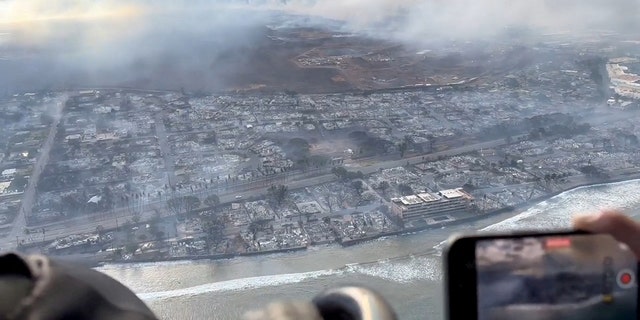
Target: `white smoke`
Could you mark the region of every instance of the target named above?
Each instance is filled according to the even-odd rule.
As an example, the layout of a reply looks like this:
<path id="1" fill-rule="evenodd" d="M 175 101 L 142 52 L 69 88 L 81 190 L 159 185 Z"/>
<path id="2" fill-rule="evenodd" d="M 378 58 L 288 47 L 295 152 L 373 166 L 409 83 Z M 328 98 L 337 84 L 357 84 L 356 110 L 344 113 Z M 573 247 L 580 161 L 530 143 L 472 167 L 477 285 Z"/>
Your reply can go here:
<path id="1" fill-rule="evenodd" d="M 128 85 L 175 89 L 182 86 L 193 89 L 215 87 L 231 75 L 244 74 L 241 70 L 249 59 L 255 59 L 250 53 L 260 39 L 264 39 L 263 26 L 270 23 L 274 11 L 327 19 L 284 18 L 284 20 L 325 25 L 339 20 L 342 30 L 418 46 L 430 44 L 435 40 L 471 40 L 485 38 L 501 40 L 507 28 L 523 28 L 541 33 L 564 31 L 588 33 L 603 27 L 636 31 L 628 27 L 638 22 L 638 0 L 622 0 L 612 3 L 602 0 L 314 0 L 167 0 L 107 1 L 85 0 L 0 0 L 0 92 L 8 92 L 20 88 L 71 87 L 80 83 L 88 85 Z"/>
<path id="2" fill-rule="evenodd" d="M 502 33 L 505 28 L 517 27 L 546 32 L 556 32 L 560 31 L 575 32 L 591 31 L 595 28 L 610 28 L 619 29 L 637 21 L 639 2 L 634 0 L 626 0 L 611 2 L 600 0 L 560 0 L 556 1 L 546 0 L 532 0 L 528 1 L 512 0 L 348 0 L 341 1 L 327 0 L 306 1 L 302 0 L 292 0 L 281 6 L 292 12 L 319 16 L 346 21 L 352 28 L 392 27 L 396 36 L 406 41 L 420 42 L 422 37 L 435 36 L 464 39 L 472 39 L 481 36 L 493 36 Z"/>

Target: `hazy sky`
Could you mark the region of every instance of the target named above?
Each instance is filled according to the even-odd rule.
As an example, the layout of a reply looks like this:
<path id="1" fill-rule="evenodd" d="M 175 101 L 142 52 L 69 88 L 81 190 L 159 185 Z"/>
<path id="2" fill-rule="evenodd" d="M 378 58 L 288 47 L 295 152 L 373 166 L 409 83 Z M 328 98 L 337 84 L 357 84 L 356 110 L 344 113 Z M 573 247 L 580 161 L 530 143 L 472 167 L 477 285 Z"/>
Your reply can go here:
<path id="1" fill-rule="evenodd" d="M 348 31 L 363 32 L 384 38 L 389 38 L 417 45 L 437 37 L 472 40 L 477 38 L 502 34 L 507 26 L 525 27 L 542 32 L 565 31 L 590 31 L 596 25 L 617 26 L 638 22 L 637 0 L 620 0 L 613 3 L 603 0 L 317 0 L 133 0 L 0 0 L 0 89 L 27 84 L 44 87 L 48 83 L 95 84 L 149 83 L 167 87 L 184 82 L 190 85 L 220 81 L 221 74 L 234 71 L 235 65 L 243 64 L 244 55 L 261 36 L 260 27 L 269 22 L 268 9 L 335 19 L 345 22 Z M 208 72 L 214 66 L 217 72 Z"/>
<path id="2" fill-rule="evenodd" d="M 47 33 L 42 27 L 53 21 L 109 19 L 113 21 L 115 30 L 104 30 L 102 36 L 123 31 L 131 23 L 136 24 L 143 20 L 153 19 L 154 13 L 170 13 L 177 17 L 185 14 L 185 9 L 207 12 L 211 16 L 194 21 L 185 21 L 195 28 L 200 24 L 207 25 L 212 21 L 223 19 L 228 13 L 225 8 L 239 8 L 274 9 L 347 21 L 354 29 L 366 29 L 375 26 L 396 26 L 398 33 L 404 33 L 410 36 L 422 33 L 440 34 L 455 37 L 472 37 L 494 33 L 508 26 L 524 26 L 541 29 L 550 28 L 560 30 L 587 30 L 595 24 L 613 26 L 638 20 L 638 5 L 640 1 L 634 0 L 475 0 L 225 0 L 195 1 L 179 0 L 137 0 L 132 1 L 116 0 L 59 0 L 55 1 L 41 0 L 0 0 L 0 23 L 27 26 L 33 29 L 32 37 Z M 237 18 L 248 21 L 262 17 L 259 9 Z"/>

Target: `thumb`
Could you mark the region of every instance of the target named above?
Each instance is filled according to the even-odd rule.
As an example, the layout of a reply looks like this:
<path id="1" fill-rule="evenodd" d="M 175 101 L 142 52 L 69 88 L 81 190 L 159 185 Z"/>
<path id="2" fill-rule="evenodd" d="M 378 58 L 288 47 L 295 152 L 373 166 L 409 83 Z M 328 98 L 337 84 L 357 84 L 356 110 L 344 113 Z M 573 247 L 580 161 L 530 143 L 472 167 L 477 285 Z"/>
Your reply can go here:
<path id="1" fill-rule="evenodd" d="M 636 257 L 640 260 L 640 223 L 633 220 L 626 215 L 618 211 L 603 211 L 597 214 L 574 216 L 573 223 L 575 229 L 596 233 L 602 233 L 609 234 L 614 237 L 617 241 L 624 243 L 635 253 Z"/>

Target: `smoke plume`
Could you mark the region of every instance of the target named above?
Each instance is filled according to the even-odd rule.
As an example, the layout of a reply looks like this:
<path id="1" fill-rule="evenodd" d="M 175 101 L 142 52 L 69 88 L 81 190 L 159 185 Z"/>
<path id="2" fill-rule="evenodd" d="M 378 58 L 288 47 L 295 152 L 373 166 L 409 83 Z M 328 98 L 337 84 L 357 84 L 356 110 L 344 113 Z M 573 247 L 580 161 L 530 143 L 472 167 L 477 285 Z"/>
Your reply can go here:
<path id="1" fill-rule="evenodd" d="M 638 17 L 638 0 L 623 0 L 612 2 L 601 0 L 533 0 L 529 1 L 497 0 L 244 0 L 193 1 L 143 0 L 134 1 L 57 0 L 0 0 L 0 94 L 13 91 L 86 86 L 134 86 L 164 89 L 207 89 L 233 86 L 235 79 L 244 75 L 249 62 L 259 58 L 257 52 L 266 39 L 264 25 L 271 24 L 303 23 L 339 27 L 343 31 L 357 33 L 417 46 L 438 39 L 451 40 L 500 39 L 508 28 L 521 28 L 536 33 L 563 32 L 587 34 L 601 29 L 634 32 Z M 278 61 L 267 61 L 261 73 L 268 77 L 268 65 Z"/>

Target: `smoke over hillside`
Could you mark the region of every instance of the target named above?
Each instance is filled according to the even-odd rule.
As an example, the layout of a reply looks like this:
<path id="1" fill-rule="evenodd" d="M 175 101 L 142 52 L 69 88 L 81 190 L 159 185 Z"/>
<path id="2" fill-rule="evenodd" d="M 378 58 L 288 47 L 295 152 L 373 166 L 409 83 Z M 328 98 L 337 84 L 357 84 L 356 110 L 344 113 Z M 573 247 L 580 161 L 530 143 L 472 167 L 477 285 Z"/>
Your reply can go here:
<path id="1" fill-rule="evenodd" d="M 351 0 L 341 1 L 319 0 L 315 1 L 293 0 L 283 6 L 295 12 L 317 15 L 347 21 L 355 28 L 378 27 L 394 27 L 396 35 L 408 40 L 420 41 L 419 36 L 424 35 L 470 39 L 480 36 L 498 35 L 506 27 L 525 27 L 546 32 L 561 31 L 588 31 L 594 28 L 609 28 L 618 29 L 631 26 L 640 18 L 638 9 L 640 2 L 633 0 L 611 1 L 599 0 L 562 0 L 558 1 L 546 0 L 521 1 L 499 0 L 399 0 Z"/>
<path id="2" fill-rule="evenodd" d="M 181 88 L 204 89 L 233 86 L 233 78 L 249 72 L 245 69 L 249 61 L 256 59 L 255 51 L 265 39 L 264 26 L 274 21 L 275 12 L 297 14 L 297 19 L 278 16 L 277 24 L 296 22 L 322 24 L 329 19 L 340 21 L 344 30 L 414 44 L 436 38 L 469 40 L 481 37 L 494 37 L 503 34 L 506 27 L 524 27 L 542 32 L 567 31 L 583 32 L 603 27 L 626 28 L 638 21 L 638 1 L 626 0 L 610 3 L 604 0 L 520 1 L 498 0 L 315 0 L 301 0 L 153 1 L 149 0 L 123 1 L 60 0 L 55 2 L 43 0 L 0 0 L 0 93 L 18 90 L 86 86 L 136 86 L 173 89 Z M 312 16 L 318 19 L 306 20 L 299 16 Z M 267 61 L 264 70 L 270 64 L 278 61 Z"/>

